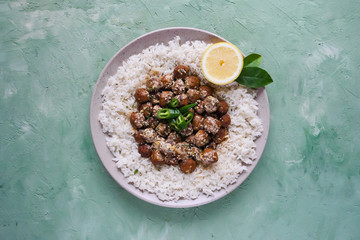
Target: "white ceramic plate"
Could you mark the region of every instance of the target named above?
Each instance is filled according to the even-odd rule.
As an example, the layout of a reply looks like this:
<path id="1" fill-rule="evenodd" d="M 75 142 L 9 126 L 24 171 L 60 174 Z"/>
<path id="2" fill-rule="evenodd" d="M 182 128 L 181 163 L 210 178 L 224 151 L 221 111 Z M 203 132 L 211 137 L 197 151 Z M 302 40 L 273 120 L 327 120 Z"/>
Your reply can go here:
<path id="1" fill-rule="evenodd" d="M 261 137 L 256 140 L 256 147 L 257 159 L 248 167 L 248 171 L 242 173 L 235 184 L 230 185 L 225 189 L 215 192 L 214 196 L 208 197 L 204 195 L 200 195 L 196 200 L 163 201 L 159 200 L 156 195 L 141 191 L 128 182 L 112 160 L 113 156 L 106 144 L 105 138 L 106 136 L 103 132 L 100 122 L 98 120 L 98 116 L 101 109 L 101 93 L 106 84 L 108 79 L 116 73 L 119 66 L 132 55 L 140 53 L 144 49 L 157 43 L 162 43 L 166 44 L 177 36 L 181 37 L 181 45 L 187 41 L 201 40 L 210 43 L 214 43 L 222 41 L 228 41 L 223 38 L 212 33 L 203 30 L 192 28 L 184 28 L 178 27 L 176 28 L 169 28 L 157 30 L 144 35 L 130 42 L 114 55 L 107 64 L 101 73 L 95 86 L 92 97 L 90 109 L 90 125 L 93 141 L 97 152 L 104 166 L 110 174 L 122 187 L 135 196 L 143 200 L 156 205 L 175 208 L 183 208 L 199 206 L 212 202 L 223 197 L 235 189 L 248 177 L 255 167 L 259 160 L 264 150 L 268 135 L 270 120 L 270 112 L 268 99 L 265 88 L 258 88 L 256 101 L 257 100 L 259 104 L 259 108 L 258 115 L 261 119 L 263 123 L 264 131 Z"/>

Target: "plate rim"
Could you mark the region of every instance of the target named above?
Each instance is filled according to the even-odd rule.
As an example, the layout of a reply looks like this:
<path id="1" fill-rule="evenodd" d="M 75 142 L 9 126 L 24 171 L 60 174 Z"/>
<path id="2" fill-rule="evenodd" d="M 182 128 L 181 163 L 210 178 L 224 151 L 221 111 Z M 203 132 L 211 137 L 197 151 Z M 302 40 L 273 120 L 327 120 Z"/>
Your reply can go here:
<path id="1" fill-rule="evenodd" d="M 261 137 L 263 137 L 265 142 L 259 152 L 256 145 L 256 151 L 257 157 L 250 166 L 249 165 L 247 170 L 239 175 L 234 184 L 230 184 L 224 190 L 223 188 L 219 191 L 215 191 L 213 196 L 206 196 L 205 200 L 198 202 L 195 201 L 203 194 L 201 192 L 199 197 L 195 199 L 164 201 L 159 199 L 156 195 L 145 190 L 144 191 L 137 188 L 132 184 L 127 182 L 120 182 L 114 173 L 101 157 L 102 153 L 96 143 L 97 141 L 95 134 L 96 128 L 101 125 L 98 119 L 98 114 L 94 115 L 94 106 L 96 102 L 96 94 L 100 84 L 101 80 L 116 57 L 124 51 L 128 47 L 145 37 L 165 31 L 184 30 L 200 32 L 227 42 L 230 42 L 224 38 L 206 30 L 190 27 L 168 27 L 155 30 L 144 34 L 137 37 L 125 45 L 112 56 L 104 67 L 99 76 L 96 83 L 93 88 L 90 104 L 89 121 L 90 119 L 90 129 L 93 143 L 98 156 L 104 167 L 113 179 L 124 189 L 132 195 L 147 202 L 158 206 L 170 208 L 188 208 L 202 206 L 220 199 L 227 195 L 236 189 L 248 178 L 255 168 L 261 158 L 266 146 L 270 127 L 270 106 L 267 93 L 265 87 L 257 89 L 257 98 L 259 93 L 260 93 L 265 102 L 265 115 L 267 115 L 267 119 L 262 119 L 263 129 Z M 125 178 L 122 172 L 116 166 L 116 162 L 110 159 L 111 162 L 118 171 L 116 171 L 117 174 L 121 174 Z M 155 200 L 151 198 L 147 198 L 142 195 L 155 195 Z M 240 179 L 243 174 L 248 175 L 244 178 Z M 258 107 L 259 107 L 257 115 L 259 115 L 260 103 Z M 101 130 L 102 133 L 106 138 L 106 134 Z M 140 49 L 140 53 L 145 47 Z M 130 188 L 135 188 L 135 192 Z M 107 150 L 111 153 L 108 147 Z M 264 120 L 268 120 L 265 123 Z"/>

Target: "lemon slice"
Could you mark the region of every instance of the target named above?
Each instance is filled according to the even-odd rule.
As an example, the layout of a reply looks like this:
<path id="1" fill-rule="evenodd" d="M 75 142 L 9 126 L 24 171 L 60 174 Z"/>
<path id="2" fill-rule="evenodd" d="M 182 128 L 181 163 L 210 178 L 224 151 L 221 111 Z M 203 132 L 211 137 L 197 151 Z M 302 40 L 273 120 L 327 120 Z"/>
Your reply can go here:
<path id="1" fill-rule="evenodd" d="M 240 74 L 243 67 L 243 56 L 239 49 L 234 45 L 230 43 L 226 42 L 219 42 L 208 47 L 202 57 L 201 63 L 201 67 L 204 77 L 209 81 L 213 83 L 218 85 L 222 85 L 230 83 L 234 81 Z"/>

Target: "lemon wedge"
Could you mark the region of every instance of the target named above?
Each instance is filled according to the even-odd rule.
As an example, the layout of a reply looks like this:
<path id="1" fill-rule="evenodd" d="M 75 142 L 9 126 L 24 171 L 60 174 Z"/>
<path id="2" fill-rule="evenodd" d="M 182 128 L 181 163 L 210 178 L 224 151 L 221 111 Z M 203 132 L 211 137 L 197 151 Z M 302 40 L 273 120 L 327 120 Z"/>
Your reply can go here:
<path id="1" fill-rule="evenodd" d="M 222 85 L 230 83 L 234 81 L 240 74 L 242 70 L 244 62 L 243 60 L 243 56 L 239 49 L 234 45 L 230 43 L 226 42 L 220 42 L 212 45 L 208 47 L 202 57 L 201 64 L 202 73 L 207 80 L 213 83 L 218 85 Z"/>

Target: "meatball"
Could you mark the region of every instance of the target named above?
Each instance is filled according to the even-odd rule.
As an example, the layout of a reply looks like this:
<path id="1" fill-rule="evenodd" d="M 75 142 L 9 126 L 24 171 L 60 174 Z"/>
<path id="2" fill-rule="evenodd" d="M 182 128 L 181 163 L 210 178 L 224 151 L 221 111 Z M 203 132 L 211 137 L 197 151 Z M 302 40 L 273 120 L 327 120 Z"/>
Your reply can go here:
<path id="1" fill-rule="evenodd" d="M 221 126 L 225 128 L 228 127 L 231 123 L 231 119 L 229 115 L 230 114 L 226 114 L 224 115 L 220 118 Z"/>
<path id="2" fill-rule="evenodd" d="M 168 136 L 166 142 L 173 144 L 176 143 L 181 142 L 181 137 L 175 132 L 171 132 Z"/>
<path id="3" fill-rule="evenodd" d="M 178 161 L 176 157 L 165 157 L 165 163 L 169 165 L 174 165 L 172 166 L 178 165 Z"/>
<path id="4" fill-rule="evenodd" d="M 200 85 L 200 79 L 198 77 L 194 76 L 189 76 L 185 78 L 185 85 L 187 89 L 198 89 Z"/>
<path id="5" fill-rule="evenodd" d="M 196 162 L 192 159 L 189 158 L 183 161 L 179 164 L 180 166 L 180 170 L 184 173 L 188 174 L 193 172 L 195 170 L 196 166 Z"/>
<path id="6" fill-rule="evenodd" d="M 206 145 L 210 141 L 210 137 L 208 133 L 203 130 L 199 130 L 195 135 L 195 145 L 198 147 L 202 147 Z"/>
<path id="7" fill-rule="evenodd" d="M 143 114 L 146 118 L 150 117 L 152 114 L 152 112 L 153 106 L 151 102 L 147 102 L 145 103 L 140 105 L 138 109 L 139 112 Z"/>
<path id="8" fill-rule="evenodd" d="M 143 145 L 139 145 L 138 150 L 139 154 L 143 157 L 150 157 L 152 153 L 152 149 L 151 149 L 150 145 L 145 144 Z"/>
<path id="9" fill-rule="evenodd" d="M 139 129 L 137 128 L 142 128 L 144 126 L 145 122 L 145 117 L 142 113 L 132 112 L 130 118 L 130 122 L 133 127 Z"/>
<path id="10" fill-rule="evenodd" d="M 184 106 L 189 104 L 189 102 L 188 95 L 184 94 L 179 94 L 181 95 L 177 95 L 175 98 L 179 101 L 179 103 L 178 107 Z"/>
<path id="11" fill-rule="evenodd" d="M 188 76 L 189 72 L 189 68 L 187 66 L 181 65 L 177 65 L 179 66 L 176 66 L 173 72 L 175 79 L 184 79 Z"/>
<path id="12" fill-rule="evenodd" d="M 213 139 L 214 139 L 214 142 L 218 144 L 222 142 L 228 138 L 229 133 L 227 129 L 223 128 L 221 128 L 216 134 Z"/>
<path id="13" fill-rule="evenodd" d="M 211 113 L 215 112 L 217 109 L 217 108 L 219 101 L 218 99 L 212 96 L 209 96 L 205 98 L 204 103 L 204 108 L 206 112 Z"/>
<path id="14" fill-rule="evenodd" d="M 174 93 L 170 91 L 163 91 L 160 96 L 160 106 L 162 107 L 166 107 L 169 102 L 171 101 L 174 96 Z"/>
<path id="15" fill-rule="evenodd" d="M 184 160 L 188 158 L 188 152 L 190 147 L 188 143 L 184 142 L 180 142 L 175 145 L 175 151 L 176 157 L 180 160 Z"/>
<path id="16" fill-rule="evenodd" d="M 227 113 L 229 109 L 229 105 L 225 102 L 227 101 L 219 101 L 217 108 L 217 111 L 221 116 L 226 114 Z"/>
<path id="17" fill-rule="evenodd" d="M 169 135 L 171 131 L 171 130 L 168 124 L 164 123 L 159 123 L 156 127 L 155 129 L 158 134 L 163 137 L 165 137 Z"/>
<path id="18" fill-rule="evenodd" d="M 193 119 L 192 121 L 193 129 L 193 130 L 197 131 L 204 128 L 204 117 L 200 115 L 196 114 Z"/>
<path id="19" fill-rule="evenodd" d="M 157 78 L 155 77 L 153 77 L 151 78 L 146 81 L 146 89 L 150 92 L 155 92 L 159 90 L 162 86 L 162 82 Z"/>
<path id="20" fill-rule="evenodd" d="M 200 97 L 201 99 L 205 99 L 207 97 L 212 95 L 213 93 L 213 88 L 206 85 L 202 85 L 202 87 L 201 85 L 199 89 L 200 93 Z"/>
<path id="21" fill-rule="evenodd" d="M 208 148 L 213 149 L 215 150 L 216 148 L 216 143 L 215 142 L 211 142 L 204 148 Z"/>
<path id="22" fill-rule="evenodd" d="M 140 131 L 142 130 L 138 131 L 136 131 L 133 136 L 136 142 L 140 144 L 144 144 L 145 142 L 145 141 L 141 135 Z"/>
<path id="23" fill-rule="evenodd" d="M 157 135 L 154 129 L 152 128 L 147 128 L 141 132 L 141 135 L 145 141 L 145 142 L 150 143 L 154 143 L 156 140 Z"/>
<path id="24" fill-rule="evenodd" d="M 201 161 L 204 165 L 208 165 L 214 163 L 218 161 L 218 157 L 217 153 L 214 149 L 206 148 L 201 154 Z"/>
<path id="25" fill-rule="evenodd" d="M 195 135 L 194 134 L 189 136 L 185 139 L 185 143 L 186 142 L 190 144 L 195 145 Z"/>
<path id="26" fill-rule="evenodd" d="M 185 85 L 183 81 L 184 80 L 178 79 L 177 79 L 172 86 L 172 90 L 174 94 L 178 95 L 181 94 L 185 92 Z"/>
<path id="27" fill-rule="evenodd" d="M 196 102 L 200 98 L 199 91 L 195 89 L 189 89 L 187 93 L 188 99 L 189 97 L 189 102 L 192 103 Z"/>
<path id="28" fill-rule="evenodd" d="M 190 148 L 188 152 L 188 155 L 196 161 L 201 161 L 201 154 L 202 152 L 200 148 L 196 147 L 194 147 L 194 146 Z"/>
<path id="29" fill-rule="evenodd" d="M 217 119 L 209 116 L 205 118 L 204 123 L 204 130 L 210 133 L 215 134 L 218 132 L 221 126 L 221 122 Z"/>
<path id="30" fill-rule="evenodd" d="M 155 105 L 152 110 L 152 115 L 155 117 L 157 117 L 157 112 L 161 109 L 163 108 L 158 105 Z"/>
<path id="31" fill-rule="evenodd" d="M 176 149 L 175 145 L 162 141 L 159 141 L 159 145 L 158 148 L 162 154 L 164 154 L 166 156 L 170 156 L 174 157 L 176 153 Z"/>
<path id="32" fill-rule="evenodd" d="M 152 152 L 151 157 L 151 162 L 155 165 L 160 165 L 165 163 L 165 159 L 163 155 L 160 153 L 161 152 L 156 150 Z"/>
<path id="33" fill-rule="evenodd" d="M 158 119 L 154 117 L 151 117 L 145 120 L 145 122 L 144 127 L 149 128 L 154 128 L 152 129 L 156 128 L 157 124 L 158 126 L 159 121 Z"/>
<path id="34" fill-rule="evenodd" d="M 155 94 L 150 95 L 150 100 L 153 105 L 159 104 L 160 102 L 159 100 L 161 92 L 160 94 L 160 92 L 156 92 Z"/>
<path id="35" fill-rule="evenodd" d="M 173 83 L 173 75 L 171 74 L 166 74 L 168 75 L 164 75 L 161 79 L 162 87 L 167 90 L 171 90 Z"/>
<path id="36" fill-rule="evenodd" d="M 198 103 L 194 108 L 197 113 L 199 114 L 203 114 L 205 110 L 204 109 L 204 102 L 202 101 L 197 101 Z"/>
<path id="37" fill-rule="evenodd" d="M 183 135 L 181 136 L 186 137 L 192 134 L 193 132 L 193 128 L 191 123 L 189 123 L 185 129 L 180 131 L 180 135 Z"/>
<path id="38" fill-rule="evenodd" d="M 135 97 L 136 101 L 140 103 L 144 103 L 150 100 L 150 95 L 148 91 L 144 88 L 138 88 L 135 93 Z"/>

